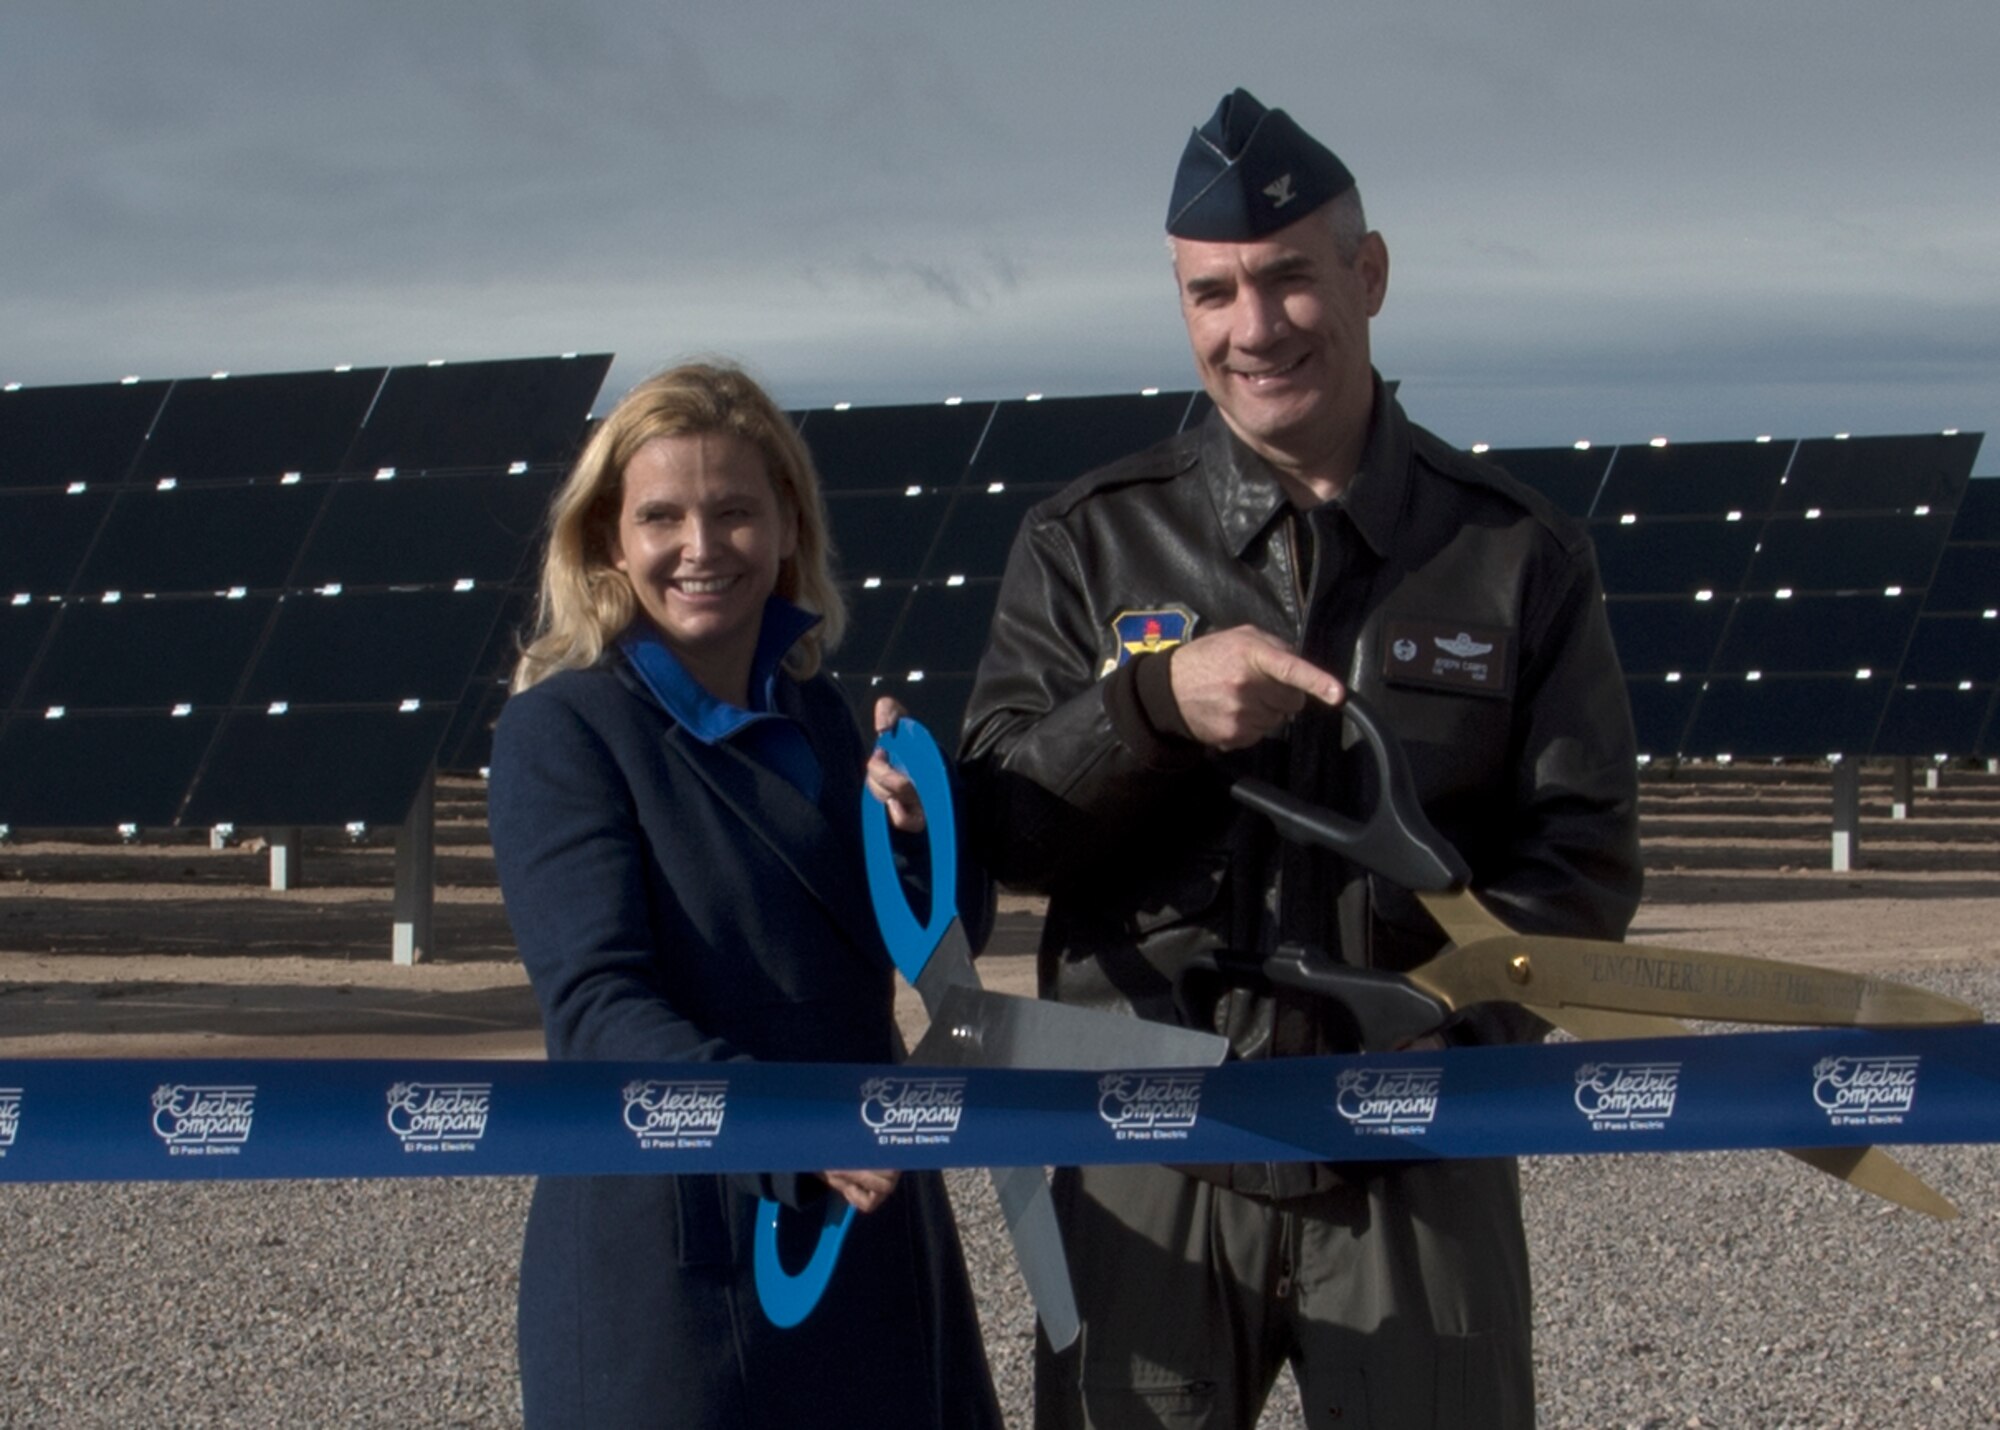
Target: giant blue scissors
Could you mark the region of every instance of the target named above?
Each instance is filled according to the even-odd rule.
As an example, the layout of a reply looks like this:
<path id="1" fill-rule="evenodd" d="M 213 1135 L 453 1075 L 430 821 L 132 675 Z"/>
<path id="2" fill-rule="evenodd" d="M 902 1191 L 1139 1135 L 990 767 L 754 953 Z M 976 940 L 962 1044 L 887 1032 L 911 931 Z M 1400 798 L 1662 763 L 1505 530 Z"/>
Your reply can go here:
<path id="1" fill-rule="evenodd" d="M 906 717 L 877 737 L 893 766 L 911 778 L 926 814 L 931 895 L 927 921 L 914 915 L 896 863 L 885 806 L 864 792 L 861 813 L 870 896 L 885 943 L 900 974 L 917 992 L 932 1021 L 907 1060 L 911 1065 L 1088 1068 L 1213 1066 L 1230 1050 L 1227 1040 L 1215 1034 L 984 990 L 956 909 L 958 850 L 949 771 L 934 739 L 920 723 Z M 1023 1277 L 1051 1345 L 1060 1350 L 1076 1340 L 1080 1322 L 1048 1184 L 1041 1166 L 989 1169 Z M 760 1203 L 754 1247 L 755 1282 L 765 1314 L 778 1326 L 796 1326 L 816 1306 L 833 1274 L 854 1213 L 851 1205 L 829 1196 L 820 1236 L 806 1265 L 794 1273 L 783 1268 L 778 1249 L 781 1204 L 767 1199 Z"/>

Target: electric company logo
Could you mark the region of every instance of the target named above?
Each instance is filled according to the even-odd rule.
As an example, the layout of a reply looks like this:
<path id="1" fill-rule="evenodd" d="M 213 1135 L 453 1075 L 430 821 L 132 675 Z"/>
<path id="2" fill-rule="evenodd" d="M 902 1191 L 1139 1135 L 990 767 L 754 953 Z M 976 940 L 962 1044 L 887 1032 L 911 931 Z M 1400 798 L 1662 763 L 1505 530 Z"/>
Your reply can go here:
<path id="1" fill-rule="evenodd" d="M 22 1088 L 0 1088 L 0 1158 L 4 1158 L 17 1139 L 19 1129 L 23 1092 Z"/>
<path id="2" fill-rule="evenodd" d="M 1424 1136 L 1435 1117 L 1440 1100 L 1443 1068 L 1415 1068 L 1388 1070 L 1350 1069 L 1338 1074 L 1334 1108 L 1359 1134 L 1378 1136 Z"/>
<path id="3" fill-rule="evenodd" d="M 631 1081 L 622 1088 L 624 1125 L 637 1137 L 640 1148 L 647 1150 L 673 1150 L 711 1147 L 721 1132 L 725 1116 L 728 1084 L 723 1081 L 648 1080 Z"/>
<path id="4" fill-rule="evenodd" d="M 1663 1129 L 1673 1113 L 1682 1065 L 1677 1062 L 1647 1062 L 1639 1063 L 1585 1063 L 1576 1072 L 1575 1106 L 1588 1119 L 1593 1132 L 1655 1131 Z"/>
<path id="5" fill-rule="evenodd" d="M 491 1110 L 492 1087 L 490 1083 L 429 1083 L 405 1082 L 392 1085 L 387 1092 L 386 1123 L 408 1153 L 471 1152 L 483 1137 Z"/>
<path id="6" fill-rule="evenodd" d="M 959 1128 L 965 1105 L 966 1080 L 962 1078 L 912 1077 L 876 1077 L 862 1084 L 859 1117 L 877 1136 L 878 1146 L 934 1145 L 948 1143 Z"/>
<path id="7" fill-rule="evenodd" d="M 205 1085 L 161 1084 L 152 1095 L 152 1127 L 172 1156 L 239 1155 L 252 1134 L 257 1088 L 253 1085 Z"/>
<path id="8" fill-rule="evenodd" d="M 1186 1140 L 1198 1122 L 1203 1079 L 1199 1073 L 1144 1073 L 1122 1072 L 1104 1075 L 1099 1081 L 1098 1113 L 1118 1140 Z"/>
<path id="9" fill-rule="evenodd" d="M 1920 1057 L 1913 1056 L 1829 1057 L 1818 1062 L 1813 1069 L 1813 1097 L 1833 1126 L 1898 1125 L 1913 1108 L 1918 1086 Z"/>

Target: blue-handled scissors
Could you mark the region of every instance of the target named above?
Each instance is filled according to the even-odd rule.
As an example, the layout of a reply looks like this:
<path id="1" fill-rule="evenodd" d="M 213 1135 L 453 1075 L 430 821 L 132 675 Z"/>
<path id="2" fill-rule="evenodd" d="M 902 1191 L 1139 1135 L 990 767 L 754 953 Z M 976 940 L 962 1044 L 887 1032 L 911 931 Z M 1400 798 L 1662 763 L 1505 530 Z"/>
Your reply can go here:
<path id="1" fill-rule="evenodd" d="M 896 968 L 918 994 L 932 1022 L 908 1060 L 920 1065 L 1101 1068 L 1215 1065 L 1228 1054 L 1227 1040 L 1212 1034 L 988 991 L 981 986 L 956 906 L 958 852 L 950 773 L 936 743 L 923 725 L 906 717 L 877 737 L 893 766 L 910 778 L 926 813 L 931 894 L 928 918 L 922 921 L 912 912 L 892 847 L 886 807 L 864 791 L 861 810 L 869 889 L 879 927 Z M 1023 1277 L 1051 1345 L 1060 1350 L 1074 1341 L 1081 1327 L 1048 1183 L 1041 1167 L 991 1168 L 993 1182 Z M 831 1197 L 815 1251 L 803 1270 L 786 1272 L 778 1255 L 779 1204 L 767 1199 L 760 1204 L 754 1250 L 755 1281 L 766 1315 L 778 1326 L 795 1326 L 816 1306 L 834 1272 L 854 1208 Z"/>

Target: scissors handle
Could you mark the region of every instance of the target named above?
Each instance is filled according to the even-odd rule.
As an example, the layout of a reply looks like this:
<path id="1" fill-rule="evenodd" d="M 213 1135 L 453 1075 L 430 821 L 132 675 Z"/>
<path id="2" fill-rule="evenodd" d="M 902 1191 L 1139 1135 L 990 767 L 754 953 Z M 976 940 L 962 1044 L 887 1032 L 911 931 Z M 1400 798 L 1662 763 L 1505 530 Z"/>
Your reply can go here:
<path id="1" fill-rule="evenodd" d="M 876 739 L 895 767 L 910 777 L 926 812 L 932 889 L 929 923 L 918 923 L 895 863 L 886 807 L 864 790 L 861 800 L 862 832 L 870 896 L 884 941 L 899 972 L 914 987 L 955 919 L 956 829 L 948 770 L 935 741 L 922 724 L 906 717 Z M 789 1273 L 781 1265 L 776 1238 L 782 1204 L 760 1198 L 753 1261 L 758 1301 L 773 1324 L 785 1329 L 799 1324 L 815 1308 L 833 1274 L 853 1215 L 853 1207 L 832 1197 L 812 1256 L 801 1272 Z"/>
<path id="2" fill-rule="evenodd" d="M 906 716 L 877 736 L 877 746 L 886 752 L 892 765 L 911 779 L 926 812 L 930 862 L 931 902 L 928 922 L 920 924 L 912 911 L 894 859 L 887 807 L 864 791 L 861 813 L 869 890 L 878 924 L 895 966 L 913 987 L 958 912 L 955 907 L 957 842 L 949 773 L 936 741 L 922 724 Z"/>
<path id="3" fill-rule="evenodd" d="M 825 1220 L 811 1257 L 798 1273 L 786 1272 L 779 1255 L 778 1230 L 783 1204 L 767 1198 L 760 1199 L 754 1239 L 753 1270 L 759 1302 L 771 1323 L 787 1329 L 799 1324 L 815 1308 L 833 1274 L 847 1232 L 853 1221 L 854 1207 L 836 1195 L 828 1195 Z"/>
<path id="4" fill-rule="evenodd" d="M 1336 851 L 1412 892 L 1442 892 L 1464 887 L 1470 882 L 1469 866 L 1435 828 L 1422 808 L 1411 769 L 1400 745 L 1385 732 L 1370 705 L 1350 689 L 1340 706 L 1370 749 L 1379 778 L 1375 806 L 1364 821 L 1350 820 L 1262 781 L 1243 777 L 1230 790 L 1237 801 L 1268 816 L 1287 839 Z"/>

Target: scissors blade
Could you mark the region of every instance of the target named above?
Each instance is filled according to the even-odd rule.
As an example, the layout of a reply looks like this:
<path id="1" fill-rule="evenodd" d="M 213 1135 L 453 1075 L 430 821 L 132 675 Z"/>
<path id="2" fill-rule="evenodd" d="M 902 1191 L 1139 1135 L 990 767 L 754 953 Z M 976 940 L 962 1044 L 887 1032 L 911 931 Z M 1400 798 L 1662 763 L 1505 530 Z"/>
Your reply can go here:
<path id="1" fill-rule="evenodd" d="M 1760 1024 L 1863 1026 L 1926 1026 L 1981 1022 L 1980 1010 L 1953 999 L 1894 981 L 1782 961 L 1647 944 L 1508 934 L 1449 949 L 1408 976 L 1456 1007 L 1479 1002 L 1511 1002 L 1557 1008 L 1575 1007 Z"/>
<path id="2" fill-rule="evenodd" d="M 1080 1317 L 1049 1184 L 1041 1166 L 989 1168 L 989 1174 L 1006 1223 L 1022 1277 L 1050 1345 L 1059 1352 L 1073 1343 L 1080 1332 Z"/>
<path id="3" fill-rule="evenodd" d="M 1216 1066 L 1226 1058 L 1231 1044 L 1220 1035 L 1092 1008 L 1079 1007 L 956 984 L 943 991 L 929 1029 L 908 1058 L 911 1064 L 1089 1070 Z"/>
<path id="4" fill-rule="evenodd" d="M 955 987 L 980 988 L 980 980 L 974 965 L 971 949 L 960 920 L 954 918 L 949 924 L 912 985 L 935 1028 L 941 1003 L 950 989 Z"/>

